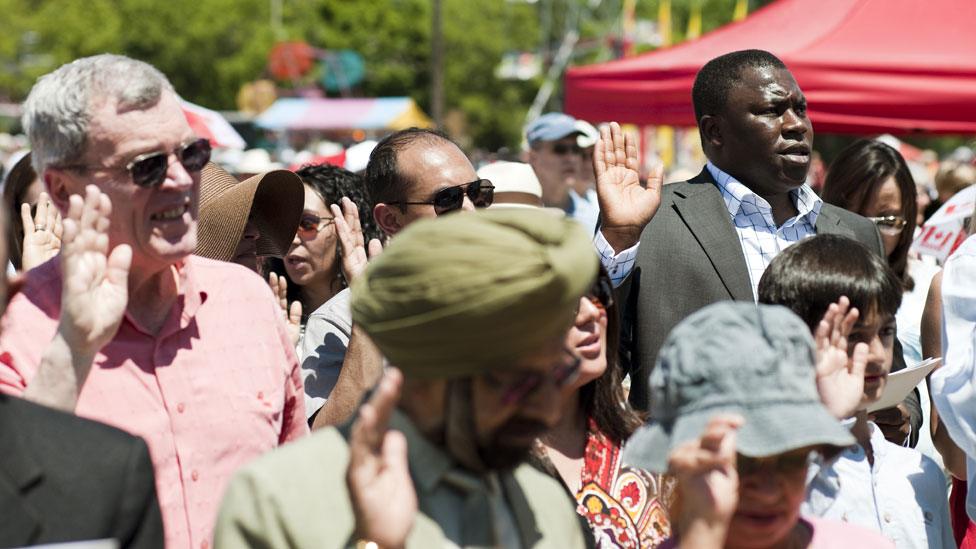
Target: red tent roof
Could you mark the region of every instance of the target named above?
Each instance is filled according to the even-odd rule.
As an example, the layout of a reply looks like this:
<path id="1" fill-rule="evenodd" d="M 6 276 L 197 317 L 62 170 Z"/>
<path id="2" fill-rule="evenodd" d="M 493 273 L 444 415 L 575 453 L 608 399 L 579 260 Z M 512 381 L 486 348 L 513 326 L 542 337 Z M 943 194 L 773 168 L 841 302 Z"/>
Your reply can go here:
<path id="1" fill-rule="evenodd" d="M 694 41 L 622 60 L 570 69 L 565 80 L 565 112 L 589 120 L 614 120 L 639 124 L 695 125 L 691 100 L 691 87 L 697 70 L 710 59 L 733 50 L 756 48 L 772 51 L 788 65 L 806 96 L 816 131 L 843 133 L 903 133 L 917 131 L 937 133 L 976 133 L 976 1 L 964 0 L 780 0 L 760 9 L 743 21 L 724 26 Z"/>

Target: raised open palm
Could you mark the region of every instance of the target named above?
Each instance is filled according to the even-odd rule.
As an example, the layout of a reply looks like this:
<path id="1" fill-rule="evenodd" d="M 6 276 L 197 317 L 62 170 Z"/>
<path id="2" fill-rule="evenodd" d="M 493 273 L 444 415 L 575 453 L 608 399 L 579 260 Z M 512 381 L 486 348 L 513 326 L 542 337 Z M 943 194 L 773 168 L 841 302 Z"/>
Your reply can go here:
<path id="1" fill-rule="evenodd" d="M 711 418 L 700 438 L 681 443 L 670 452 L 668 465 L 669 471 L 678 481 L 681 513 L 676 522 L 680 537 L 688 534 L 685 530 L 697 523 L 702 524 L 713 530 L 726 530 L 738 503 L 738 486 L 739 480 L 736 468 L 736 433 L 743 423 L 742 417 L 734 414 L 720 414 Z"/>
<path id="2" fill-rule="evenodd" d="M 76 194 L 70 197 L 68 213 L 63 222 L 62 252 L 62 303 L 60 331 L 70 346 L 78 352 L 93 355 L 114 337 L 122 320 L 127 303 L 128 294 L 127 281 L 133 252 L 128 245 L 120 245 L 110 250 L 108 233 L 111 203 L 107 195 L 101 193 L 96 186 L 88 185 L 84 199 Z"/>
<path id="3" fill-rule="evenodd" d="M 21 220 L 24 232 L 21 261 L 23 271 L 31 269 L 47 261 L 59 253 L 63 234 L 63 226 L 60 213 L 50 200 L 49 195 L 43 191 L 38 197 L 36 211 L 32 216 L 30 204 L 26 203 L 21 205 Z"/>
<path id="4" fill-rule="evenodd" d="M 418 501 L 409 471 L 407 453 L 407 441 L 403 433 L 389 429 L 389 420 L 399 398 L 403 377 L 397 369 L 391 367 L 385 373 L 369 401 L 360 408 L 353 424 L 349 444 L 349 462 L 346 479 L 356 520 L 356 533 L 358 537 L 375 542 L 381 547 L 402 547 L 414 523 L 418 507 Z"/>
<path id="5" fill-rule="evenodd" d="M 859 342 L 848 356 L 848 337 L 859 316 L 858 310 L 850 307 L 850 302 L 846 296 L 842 296 L 837 302 L 830 305 L 814 332 L 817 356 L 816 377 L 818 392 L 823 403 L 836 418 L 850 417 L 858 408 L 863 397 L 865 368 L 867 364 L 868 348 L 867 343 Z"/>
<path id="6" fill-rule="evenodd" d="M 335 204 L 329 206 L 335 220 L 336 230 L 341 248 L 342 263 L 341 267 L 346 278 L 347 283 L 350 284 L 365 270 L 369 260 L 374 258 L 382 252 L 382 245 L 379 240 L 373 239 L 366 243 L 359 216 L 358 208 L 354 202 L 347 197 L 343 197 L 340 202 L 342 206 Z"/>
<path id="7" fill-rule="evenodd" d="M 270 287 L 279 304 L 289 337 L 293 345 L 297 345 L 301 337 L 301 321 L 303 310 L 301 302 L 296 300 L 290 303 L 288 301 L 288 288 L 286 278 L 273 272 L 269 272 L 268 281 Z"/>
<path id="8" fill-rule="evenodd" d="M 663 185 L 663 167 L 658 167 L 650 175 L 645 186 L 641 184 L 639 177 L 639 163 L 636 137 L 624 132 L 616 122 L 612 122 L 607 126 L 600 127 L 600 137 L 594 149 L 594 168 L 598 198 L 603 222 L 601 230 L 617 253 L 637 243 L 644 228 L 660 207 Z"/>

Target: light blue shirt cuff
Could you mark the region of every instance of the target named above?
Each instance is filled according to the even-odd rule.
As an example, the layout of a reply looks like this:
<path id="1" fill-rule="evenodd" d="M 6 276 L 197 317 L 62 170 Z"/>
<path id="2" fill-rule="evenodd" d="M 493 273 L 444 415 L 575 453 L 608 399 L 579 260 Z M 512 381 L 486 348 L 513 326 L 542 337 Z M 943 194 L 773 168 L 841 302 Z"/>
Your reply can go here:
<path id="1" fill-rule="evenodd" d="M 594 237 L 594 245 L 600 257 L 602 264 L 611 278 L 612 284 L 616 287 L 620 285 L 627 277 L 633 269 L 637 253 L 639 242 L 633 246 L 618 253 L 617 254 L 604 236 L 601 231 L 597 231 Z"/>

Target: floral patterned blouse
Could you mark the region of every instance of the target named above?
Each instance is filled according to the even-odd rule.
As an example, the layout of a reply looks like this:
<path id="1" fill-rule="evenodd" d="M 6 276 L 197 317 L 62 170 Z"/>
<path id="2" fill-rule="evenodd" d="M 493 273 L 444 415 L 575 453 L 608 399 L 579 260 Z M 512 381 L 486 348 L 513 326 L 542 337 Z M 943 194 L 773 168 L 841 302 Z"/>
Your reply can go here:
<path id="1" fill-rule="evenodd" d="M 590 419 L 584 458 L 581 487 L 575 495 L 578 504 L 576 509 L 587 521 L 593 533 L 598 548 L 610 548 L 614 547 L 648 549 L 657 547 L 672 535 L 668 512 L 668 504 L 672 499 L 675 486 L 674 480 L 665 475 L 650 473 L 642 469 L 634 468 L 621 463 L 621 447 L 600 431 L 594 422 Z M 544 458 L 545 468 L 552 473 L 557 473 L 549 460 Z"/>

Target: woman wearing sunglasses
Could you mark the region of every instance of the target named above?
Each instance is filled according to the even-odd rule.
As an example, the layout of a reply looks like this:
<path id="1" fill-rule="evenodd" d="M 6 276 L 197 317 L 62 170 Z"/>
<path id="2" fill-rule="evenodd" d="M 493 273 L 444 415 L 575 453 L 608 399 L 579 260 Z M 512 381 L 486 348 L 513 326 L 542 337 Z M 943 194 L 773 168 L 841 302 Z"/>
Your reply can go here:
<path id="1" fill-rule="evenodd" d="M 599 547 L 655 547 L 670 535 L 667 504 L 670 498 L 671 484 L 669 477 L 622 465 L 620 457 L 622 444 L 642 424 L 642 417 L 629 406 L 623 392 L 621 371 L 617 364 L 615 351 L 619 334 L 619 325 L 610 279 L 602 269 L 589 295 L 581 299 L 574 326 L 569 333 L 567 344 L 581 359 L 577 378 L 564 389 L 565 411 L 560 423 L 539 440 L 533 457 L 536 465 L 561 480 L 578 503 L 578 512 L 585 518 Z"/>
<path id="2" fill-rule="evenodd" d="M 347 286 L 346 279 L 341 267 L 340 248 L 336 232 L 335 219 L 329 205 L 338 203 L 342 197 L 349 197 L 359 210 L 359 217 L 363 232 L 367 239 L 378 238 L 380 234 L 372 220 L 360 176 L 339 167 L 328 165 L 310 165 L 302 168 L 296 172 L 304 183 L 305 201 L 298 228 L 290 247 L 280 266 L 273 264 L 272 269 L 285 275 L 288 303 L 301 303 L 301 325 L 305 324 L 308 316 Z"/>

